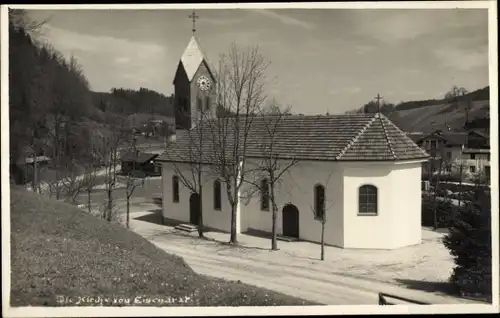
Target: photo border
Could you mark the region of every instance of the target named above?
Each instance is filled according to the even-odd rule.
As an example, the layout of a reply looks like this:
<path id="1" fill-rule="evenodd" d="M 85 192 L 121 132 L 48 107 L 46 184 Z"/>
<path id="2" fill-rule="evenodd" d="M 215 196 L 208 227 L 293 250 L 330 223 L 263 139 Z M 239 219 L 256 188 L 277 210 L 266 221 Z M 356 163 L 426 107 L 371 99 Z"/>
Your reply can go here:
<path id="1" fill-rule="evenodd" d="M 488 9 L 490 106 L 490 118 L 498 118 L 498 80 L 497 5 L 497 1 L 418 1 L 413 2 L 347 2 L 325 3 L 273 3 L 177 4 L 103 4 L 81 5 L 1 5 L 1 12 L 1 97 L 1 123 L 2 137 L 1 149 L 2 212 L 2 293 L 3 314 L 7 317 L 55 317 L 134 316 L 187 316 L 268 315 L 312 315 L 340 314 L 344 315 L 363 314 L 410 314 L 463 313 L 499 313 L 499 241 L 495 238 L 499 238 L 498 161 L 498 120 L 490 120 L 491 148 L 492 238 L 492 273 L 493 281 L 492 294 L 497 296 L 492 298 L 492 304 L 478 305 L 450 305 L 406 306 L 354 305 L 255 307 L 161 307 L 157 308 L 143 307 L 10 307 L 10 195 L 9 164 L 9 121 L 8 58 L 8 8 L 33 10 L 116 9 L 208 9 L 355 9 L 443 9 L 466 8 Z"/>

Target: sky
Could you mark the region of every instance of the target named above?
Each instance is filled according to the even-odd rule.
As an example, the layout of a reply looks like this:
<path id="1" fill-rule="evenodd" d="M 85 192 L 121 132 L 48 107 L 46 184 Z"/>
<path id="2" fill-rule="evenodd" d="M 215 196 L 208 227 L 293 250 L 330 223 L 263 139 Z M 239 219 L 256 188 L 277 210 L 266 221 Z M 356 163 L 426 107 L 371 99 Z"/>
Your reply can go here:
<path id="1" fill-rule="evenodd" d="M 488 9 L 272 9 L 197 9 L 196 13 L 200 18 L 196 21 L 196 35 L 204 52 L 212 63 L 216 64 L 221 53 L 227 52 L 232 41 L 241 47 L 258 46 L 261 53 L 270 64 L 266 74 L 266 90 L 270 100 L 274 99 L 283 106 L 291 106 L 294 113 L 312 114 L 339 113 L 360 107 L 380 94 L 386 102 L 397 103 L 401 101 L 440 98 L 454 85 L 462 86 L 471 91 L 488 85 Z M 191 10 L 29 10 L 30 17 L 40 20 L 48 18 L 41 35 L 55 48 L 67 57 L 73 55 L 82 66 L 93 91 L 108 91 L 114 87 L 137 89 L 144 87 L 169 95 L 174 92 L 172 83 L 179 60 L 192 35 Z"/>

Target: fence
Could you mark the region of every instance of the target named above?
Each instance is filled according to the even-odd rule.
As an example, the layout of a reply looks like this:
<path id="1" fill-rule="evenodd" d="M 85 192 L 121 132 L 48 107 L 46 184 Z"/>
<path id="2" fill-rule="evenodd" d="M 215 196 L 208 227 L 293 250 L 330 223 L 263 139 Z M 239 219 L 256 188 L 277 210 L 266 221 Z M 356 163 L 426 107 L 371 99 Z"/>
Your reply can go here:
<path id="1" fill-rule="evenodd" d="M 430 303 L 423 302 L 406 298 L 389 294 L 385 293 L 379 293 L 378 296 L 379 301 L 379 305 L 393 305 L 402 304 L 405 302 L 410 304 L 425 305 L 430 305 Z M 388 301 L 387 298 L 390 298 L 395 299 L 401 301 L 396 303 Z"/>

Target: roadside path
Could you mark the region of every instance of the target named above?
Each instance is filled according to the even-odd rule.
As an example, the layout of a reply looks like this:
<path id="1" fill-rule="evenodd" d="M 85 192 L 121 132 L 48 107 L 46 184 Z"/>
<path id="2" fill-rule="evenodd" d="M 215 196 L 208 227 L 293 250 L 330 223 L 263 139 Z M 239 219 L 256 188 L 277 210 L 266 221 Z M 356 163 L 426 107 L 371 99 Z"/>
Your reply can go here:
<path id="1" fill-rule="evenodd" d="M 175 233 L 176 231 L 169 227 L 132 219 L 131 229 L 149 240 L 164 251 L 181 256 L 199 274 L 207 275 L 232 280 L 239 280 L 245 283 L 280 292 L 305 299 L 330 305 L 343 305 L 378 304 L 378 292 L 393 294 L 434 304 L 466 304 L 472 301 L 406 288 L 391 283 L 336 273 L 310 260 L 306 261 L 285 253 L 266 251 L 248 248 L 237 248 L 225 246 L 211 241 L 198 240 L 194 234 Z M 288 242 L 279 242 L 282 246 Z"/>

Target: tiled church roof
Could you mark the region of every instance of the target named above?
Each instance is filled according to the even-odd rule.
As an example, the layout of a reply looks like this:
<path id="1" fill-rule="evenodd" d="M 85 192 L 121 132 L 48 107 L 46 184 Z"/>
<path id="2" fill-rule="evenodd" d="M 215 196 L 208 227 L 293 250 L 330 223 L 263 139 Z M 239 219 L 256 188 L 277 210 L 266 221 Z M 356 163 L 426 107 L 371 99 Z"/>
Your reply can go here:
<path id="1" fill-rule="evenodd" d="M 352 114 L 348 115 L 306 116 L 295 115 L 279 117 L 275 116 L 257 117 L 252 118 L 247 140 L 246 158 L 261 158 L 269 155 L 271 147 L 273 155 L 283 159 L 333 161 L 388 161 L 422 159 L 428 158 L 428 154 L 414 143 L 409 137 L 392 123 L 388 118 L 381 114 Z M 190 131 L 179 132 L 176 141 L 170 145 L 164 153 L 155 160 L 160 161 L 187 162 L 197 162 L 199 154 L 202 154 L 203 162 L 213 163 L 223 159 L 219 156 L 222 143 L 226 145 L 226 159 L 229 160 L 233 157 L 231 152 L 234 141 L 232 125 L 234 125 L 235 118 L 207 120 Z M 227 134 L 218 133 L 220 127 L 226 127 Z M 246 117 L 242 117 L 239 121 L 244 121 Z M 221 142 L 222 138 L 226 143 Z"/>

